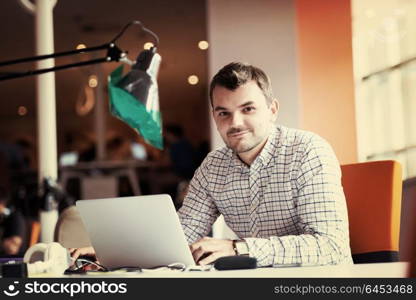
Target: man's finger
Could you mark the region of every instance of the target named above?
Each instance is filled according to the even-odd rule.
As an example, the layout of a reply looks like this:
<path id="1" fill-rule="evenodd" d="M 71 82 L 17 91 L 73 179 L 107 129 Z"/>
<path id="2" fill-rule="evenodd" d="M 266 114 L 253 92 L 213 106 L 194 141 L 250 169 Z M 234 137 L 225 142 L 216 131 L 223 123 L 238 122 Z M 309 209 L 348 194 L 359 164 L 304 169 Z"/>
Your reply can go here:
<path id="1" fill-rule="evenodd" d="M 189 246 L 192 253 L 201 247 L 204 243 L 201 241 L 197 241 L 199 242 L 196 242 L 192 244 Z"/>
<path id="2" fill-rule="evenodd" d="M 195 250 L 201 246 L 204 245 L 212 243 L 212 242 L 216 240 L 210 237 L 204 237 L 199 240 L 191 245 L 190 246 L 191 252 Z"/>
<path id="3" fill-rule="evenodd" d="M 197 262 L 198 258 L 202 255 L 203 251 L 201 248 L 199 248 L 192 250 L 191 248 L 191 251 L 192 255 L 195 262 Z"/>
<path id="4" fill-rule="evenodd" d="M 199 244 L 200 246 L 192 251 L 191 249 L 191 251 L 195 261 L 196 262 L 201 259 L 201 257 L 207 254 L 220 250 L 217 243 L 213 240 L 207 240 L 203 242 L 200 242 Z"/>
<path id="5" fill-rule="evenodd" d="M 213 263 L 216 260 L 220 257 L 225 256 L 224 253 L 220 252 L 213 252 L 212 254 L 203 259 L 198 262 L 199 265 L 205 265 Z"/>
<path id="6" fill-rule="evenodd" d="M 207 253 L 211 253 L 213 251 L 209 251 L 205 249 L 204 249 L 201 247 L 200 247 L 193 252 L 192 253 L 194 260 L 197 263 L 204 255 L 205 257 Z"/>
<path id="7" fill-rule="evenodd" d="M 221 250 L 221 243 L 217 242 L 219 241 L 215 239 L 203 239 L 205 240 L 201 240 L 195 243 L 190 246 L 191 252 L 197 251 L 200 247 L 201 248 L 205 251 L 203 252 L 212 252 Z"/>
<path id="8" fill-rule="evenodd" d="M 73 260 L 74 261 L 78 259 L 78 258 L 81 254 L 81 253 L 80 249 L 74 249 L 76 250 L 71 253 L 71 257 Z"/>

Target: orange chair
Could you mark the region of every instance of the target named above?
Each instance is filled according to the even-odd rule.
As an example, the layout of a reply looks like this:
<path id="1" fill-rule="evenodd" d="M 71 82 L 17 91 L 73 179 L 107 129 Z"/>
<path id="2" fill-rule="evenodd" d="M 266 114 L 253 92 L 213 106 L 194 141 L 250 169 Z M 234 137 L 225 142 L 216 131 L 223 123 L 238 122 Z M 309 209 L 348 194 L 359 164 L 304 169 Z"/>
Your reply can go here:
<path id="1" fill-rule="evenodd" d="M 40 232 L 40 222 L 36 221 L 30 221 L 29 225 L 30 229 L 29 228 L 30 232 L 28 246 L 30 247 L 39 242 Z"/>
<path id="2" fill-rule="evenodd" d="M 368 162 L 344 165 L 341 166 L 342 174 L 342 183 L 347 203 L 349 219 L 350 243 L 354 263 L 361 263 L 384 262 L 398 261 L 401 205 L 402 185 L 402 176 L 401 165 L 396 161 L 376 161 L 372 162 Z"/>
<path id="3" fill-rule="evenodd" d="M 411 257 L 410 260 L 409 272 L 408 277 L 416 278 L 416 218 L 413 219 L 412 236 L 413 238 L 410 244 L 411 245 L 410 252 Z"/>

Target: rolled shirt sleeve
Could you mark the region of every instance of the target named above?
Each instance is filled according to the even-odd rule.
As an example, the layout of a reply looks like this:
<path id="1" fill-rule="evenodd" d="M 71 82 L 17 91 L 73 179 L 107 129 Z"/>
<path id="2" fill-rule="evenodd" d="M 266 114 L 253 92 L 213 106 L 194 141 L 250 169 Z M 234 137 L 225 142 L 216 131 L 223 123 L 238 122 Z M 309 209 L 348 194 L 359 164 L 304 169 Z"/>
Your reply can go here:
<path id="1" fill-rule="evenodd" d="M 300 164 L 298 176 L 296 180 L 298 191 L 297 197 L 295 198 L 298 221 L 297 225 L 303 234 L 298 235 L 272 236 L 268 238 L 246 238 L 251 256 L 256 257 L 260 266 L 293 264 L 310 265 L 320 265 L 346 263 L 352 263 L 349 242 L 348 217 L 345 198 L 341 182 L 341 173 L 338 161 L 331 147 L 322 138 L 311 144 Z"/>
<path id="2" fill-rule="evenodd" d="M 218 218 L 219 214 L 218 210 L 210 194 L 207 189 L 208 185 L 208 181 L 207 176 L 209 176 L 209 158 L 208 156 L 196 171 L 190 183 L 188 192 L 178 213 L 186 238 L 189 244 L 191 244 L 203 237 L 208 235 L 214 222 Z"/>

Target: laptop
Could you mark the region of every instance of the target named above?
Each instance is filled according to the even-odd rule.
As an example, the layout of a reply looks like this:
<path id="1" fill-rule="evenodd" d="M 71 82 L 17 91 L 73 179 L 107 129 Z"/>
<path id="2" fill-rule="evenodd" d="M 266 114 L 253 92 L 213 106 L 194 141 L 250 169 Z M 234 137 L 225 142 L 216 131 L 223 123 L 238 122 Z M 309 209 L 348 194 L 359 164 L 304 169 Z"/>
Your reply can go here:
<path id="1" fill-rule="evenodd" d="M 190 266 L 195 264 L 172 200 L 168 194 L 114 198 L 87 200 L 78 200 L 76 204 L 98 259 L 103 266 L 110 268 L 129 267 L 152 268 L 178 263 Z"/>

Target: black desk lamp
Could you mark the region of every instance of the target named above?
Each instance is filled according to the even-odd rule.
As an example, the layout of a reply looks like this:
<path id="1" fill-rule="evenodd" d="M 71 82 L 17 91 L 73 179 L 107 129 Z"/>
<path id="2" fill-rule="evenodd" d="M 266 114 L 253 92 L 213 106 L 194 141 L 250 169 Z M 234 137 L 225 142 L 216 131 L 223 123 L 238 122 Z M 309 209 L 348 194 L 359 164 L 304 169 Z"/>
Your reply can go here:
<path id="1" fill-rule="evenodd" d="M 159 110 L 158 89 L 156 79 L 160 65 L 161 59 L 160 55 L 156 52 L 159 41 L 157 35 L 150 30 L 144 27 L 140 21 L 132 21 L 125 26 L 109 43 L 99 46 L 80 49 L 69 51 L 12 60 L 10 61 L 0 62 L 0 68 L 6 66 L 27 62 L 97 51 L 106 49 L 107 53 L 105 57 L 70 64 L 55 66 L 54 67 L 22 72 L 0 73 L 0 81 L 40 74 L 76 67 L 107 62 L 112 62 L 117 61 L 126 63 L 132 66 L 131 70 L 122 78 L 122 67 L 117 68 L 110 76 L 109 81 L 110 107 L 112 114 L 125 122 L 142 135 L 146 142 L 162 150 L 163 146 L 161 131 L 161 118 Z M 123 34 L 129 26 L 134 24 L 140 25 L 142 30 L 150 34 L 155 39 L 155 45 L 148 50 L 142 51 L 138 56 L 135 63 L 128 59 L 126 51 L 122 51 L 115 43 Z"/>
<path id="2" fill-rule="evenodd" d="M 151 31 L 143 26 L 141 22 L 137 21 L 132 21 L 125 26 L 109 43 L 99 46 L 86 48 L 63 52 L 18 59 L 4 62 L 0 62 L 0 67 L 8 66 L 26 62 L 35 61 L 73 55 L 107 49 L 107 53 L 105 57 L 69 64 L 56 66 L 49 68 L 40 69 L 23 72 L 16 72 L 0 73 L 0 81 L 4 81 L 16 78 L 46 73 L 71 68 L 107 62 L 112 62 L 117 61 L 126 63 L 132 66 L 131 70 L 123 78 L 122 73 L 122 66 L 117 68 L 109 77 L 110 106 L 112 114 L 121 119 L 141 134 L 147 142 L 158 148 L 163 148 L 161 124 L 161 119 L 159 109 L 158 91 L 156 79 L 161 60 L 161 56 L 155 52 L 159 43 L 159 38 Z M 115 43 L 131 25 L 140 25 L 142 30 L 151 35 L 155 41 L 155 46 L 148 50 L 142 51 L 135 62 L 128 59 L 126 51 L 122 51 Z M 52 178 L 41 178 L 40 183 L 41 189 L 40 198 L 48 201 L 43 207 L 41 213 L 48 209 L 56 212 L 56 205 L 51 202 L 56 202 L 56 197 L 50 198 L 53 193 L 49 193 L 47 188 L 43 187 L 42 183 L 45 182 L 54 185 Z M 44 221 L 48 224 L 41 224 L 43 229 L 54 222 Z"/>

